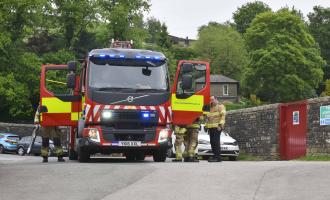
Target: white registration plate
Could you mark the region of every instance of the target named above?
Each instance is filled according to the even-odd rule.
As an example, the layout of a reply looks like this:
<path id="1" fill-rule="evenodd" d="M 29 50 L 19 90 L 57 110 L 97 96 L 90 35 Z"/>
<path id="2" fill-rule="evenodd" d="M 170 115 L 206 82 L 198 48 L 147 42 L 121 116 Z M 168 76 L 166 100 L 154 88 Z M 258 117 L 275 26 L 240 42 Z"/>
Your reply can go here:
<path id="1" fill-rule="evenodd" d="M 119 145 L 118 143 L 119 146 L 124 146 L 137 147 L 141 146 L 141 141 L 119 141 Z"/>

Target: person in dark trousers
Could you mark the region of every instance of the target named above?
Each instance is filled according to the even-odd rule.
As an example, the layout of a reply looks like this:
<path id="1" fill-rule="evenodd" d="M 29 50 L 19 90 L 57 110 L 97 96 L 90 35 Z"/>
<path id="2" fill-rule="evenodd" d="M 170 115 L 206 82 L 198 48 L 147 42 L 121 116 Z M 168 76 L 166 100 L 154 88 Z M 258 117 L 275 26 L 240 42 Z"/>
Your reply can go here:
<path id="1" fill-rule="evenodd" d="M 226 110 L 224 105 L 219 103 L 217 99 L 213 96 L 211 98 L 211 106 L 210 111 L 206 116 L 206 123 L 205 127 L 209 130 L 210 140 L 211 145 L 214 156 L 207 161 L 212 162 L 221 162 L 221 158 L 220 153 L 221 153 L 220 140 L 220 136 L 223 129 L 224 129 L 225 121 Z"/>

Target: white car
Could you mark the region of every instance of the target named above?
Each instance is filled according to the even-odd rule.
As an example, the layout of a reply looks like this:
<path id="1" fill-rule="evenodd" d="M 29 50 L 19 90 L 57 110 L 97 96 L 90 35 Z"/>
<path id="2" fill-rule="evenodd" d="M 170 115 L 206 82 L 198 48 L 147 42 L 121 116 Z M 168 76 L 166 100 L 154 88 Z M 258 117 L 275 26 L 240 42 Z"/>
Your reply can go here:
<path id="1" fill-rule="evenodd" d="M 236 160 L 239 154 L 239 149 L 238 142 L 234 139 L 227 133 L 223 130 L 220 137 L 221 155 L 223 157 L 227 157 L 232 161 Z M 199 130 L 198 141 L 198 145 L 196 149 L 196 152 L 197 156 L 204 158 L 202 159 L 207 159 L 208 157 L 213 156 L 213 153 L 211 147 L 210 140 L 208 132 L 205 132 L 203 127 L 205 126 L 203 124 L 202 127 L 200 131 Z M 172 138 L 172 142 L 173 146 L 168 152 L 168 157 L 175 157 L 175 149 L 174 145 L 176 136 L 175 135 L 173 131 Z M 182 145 L 182 153 L 184 150 L 184 145 Z"/>

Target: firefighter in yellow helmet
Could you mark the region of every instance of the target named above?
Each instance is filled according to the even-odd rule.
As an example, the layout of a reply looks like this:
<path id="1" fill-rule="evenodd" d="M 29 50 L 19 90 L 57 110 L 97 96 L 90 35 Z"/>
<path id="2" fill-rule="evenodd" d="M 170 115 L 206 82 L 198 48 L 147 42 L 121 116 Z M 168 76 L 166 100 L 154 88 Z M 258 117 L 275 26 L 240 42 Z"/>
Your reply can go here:
<path id="1" fill-rule="evenodd" d="M 209 130 L 210 140 L 211 145 L 214 156 L 215 157 L 211 157 L 208 161 L 211 162 L 221 162 L 221 158 L 220 153 L 221 152 L 220 145 L 220 137 L 221 133 L 224 128 L 225 122 L 226 109 L 224 105 L 218 102 L 218 101 L 213 95 L 211 98 L 211 106 L 210 111 L 206 116 L 206 123 L 205 127 Z"/>
<path id="2" fill-rule="evenodd" d="M 49 139 L 52 138 L 53 138 L 55 149 L 55 154 L 56 154 L 58 158 L 58 162 L 65 162 L 65 160 L 63 158 L 63 150 L 61 145 L 61 141 L 60 139 L 61 133 L 58 127 L 54 126 L 48 126 L 46 127 L 42 127 L 41 132 L 42 140 L 41 155 L 43 158 L 42 162 L 48 162 L 49 143 Z M 40 108 L 40 103 L 35 114 L 34 121 L 35 126 L 40 126 L 40 115 L 41 117 Z"/>

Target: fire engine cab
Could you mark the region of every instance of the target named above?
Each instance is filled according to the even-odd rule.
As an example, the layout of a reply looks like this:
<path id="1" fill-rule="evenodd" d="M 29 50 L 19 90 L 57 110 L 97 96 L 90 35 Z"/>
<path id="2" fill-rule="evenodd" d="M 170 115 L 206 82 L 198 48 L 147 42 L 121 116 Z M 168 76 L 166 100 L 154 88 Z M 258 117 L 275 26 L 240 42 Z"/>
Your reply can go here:
<path id="1" fill-rule="evenodd" d="M 123 153 L 128 160 L 142 160 L 148 155 L 152 155 L 155 162 L 164 162 L 166 158 L 166 152 L 171 146 L 172 125 L 179 125 L 184 126 L 193 122 L 203 113 L 210 100 L 210 68 L 208 62 L 198 61 L 187 61 L 183 60 L 179 62 L 173 84 L 171 89 L 167 58 L 162 53 L 148 50 L 116 48 L 93 49 L 84 60 L 77 71 L 77 62 L 72 61 L 65 65 L 43 65 L 41 70 L 40 93 L 41 110 L 42 114 L 41 121 L 42 126 L 71 126 L 69 159 L 77 159 L 81 162 L 88 162 L 91 155 L 98 153 L 106 154 L 117 153 Z"/>

